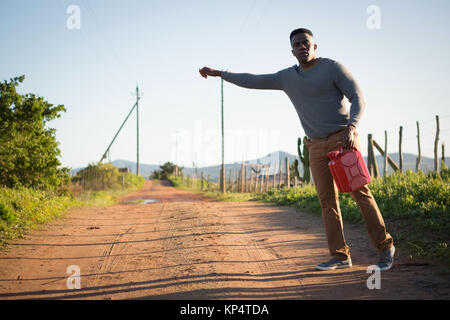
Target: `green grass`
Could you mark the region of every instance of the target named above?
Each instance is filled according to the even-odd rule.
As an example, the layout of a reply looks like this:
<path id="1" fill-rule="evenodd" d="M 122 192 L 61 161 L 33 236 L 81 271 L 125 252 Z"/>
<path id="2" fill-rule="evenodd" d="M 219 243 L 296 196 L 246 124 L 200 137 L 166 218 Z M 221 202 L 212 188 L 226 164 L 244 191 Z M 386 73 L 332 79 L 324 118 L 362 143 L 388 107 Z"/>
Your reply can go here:
<path id="1" fill-rule="evenodd" d="M 259 199 L 258 194 L 250 193 L 225 193 L 225 194 L 215 191 L 217 192 L 207 192 L 201 193 L 205 196 L 209 198 L 214 199 L 218 201 L 229 202 L 253 201 L 255 201 Z"/>
<path id="2" fill-rule="evenodd" d="M 5 241 L 14 239 L 21 236 L 26 229 L 32 228 L 39 224 L 45 223 L 59 216 L 65 212 L 70 208 L 81 206 L 82 202 L 69 196 L 57 196 L 55 193 L 47 191 L 38 191 L 26 188 L 11 189 L 4 187 L 0 189 L 0 245 L 4 244 Z"/>
<path id="3" fill-rule="evenodd" d="M 21 237 L 26 230 L 34 228 L 39 225 L 50 221 L 65 214 L 72 208 L 87 206 L 106 206 L 113 205 L 117 203 L 121 195 L 140 189 L 144 183 L 144 178 L 140 179 L 135 179 L 134 184 L 125 190 L 117 189 L 98 191 L 83 191 L 78 187 L 74 185 L 55 191 L 35 190 L 28 188 L 12 188 L 0 187 L 0 247 L 12 240 Z"/>

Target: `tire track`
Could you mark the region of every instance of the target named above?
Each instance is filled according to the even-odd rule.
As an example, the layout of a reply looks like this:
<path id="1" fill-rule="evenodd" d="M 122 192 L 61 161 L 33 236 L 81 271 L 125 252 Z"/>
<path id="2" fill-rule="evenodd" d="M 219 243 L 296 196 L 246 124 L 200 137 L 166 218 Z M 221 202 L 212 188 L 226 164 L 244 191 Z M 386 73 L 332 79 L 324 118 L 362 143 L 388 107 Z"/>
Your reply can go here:
<path id="1" fill-rule="evenodd" d="M 111 258 L 112 251 L 116 248 L 121 246 L 116 246 L 122 238 L 128 233 L 135 228 L 131 227 L 126 230 L 126 231 L 119 234 L 112 240 L 112 244 L 102 253 L 102 258 L 98 261 L 101 261 L 96 274 L 93 281 L 93 286 L 99 286 L 101 281 L 105 279 L 106 274 L 113 270 L 114 263 L 117 259 L 117 256 L 113 256 L 113 258 Z M 120 254 L 121 250 L 120 251 L 120 247 L 115 254 Z M 108 278 L 111 276 L 107 276 Z"/>

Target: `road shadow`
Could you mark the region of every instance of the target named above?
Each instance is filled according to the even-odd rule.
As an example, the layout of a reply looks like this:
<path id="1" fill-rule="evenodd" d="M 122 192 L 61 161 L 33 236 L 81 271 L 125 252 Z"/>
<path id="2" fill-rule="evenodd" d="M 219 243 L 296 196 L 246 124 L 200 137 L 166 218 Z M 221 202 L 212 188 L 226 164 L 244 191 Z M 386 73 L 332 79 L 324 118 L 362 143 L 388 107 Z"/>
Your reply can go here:
<path id="1" fill-rule="evenodd" d="M 78 289 L 14 292 L 0 294 L 0 299 L 47 299 L 51 300 L 70 299 L 101 299 L 107 296 L 112 296 L 124 293 L 133 293 L 134 299 L 179 300 L 251 299 L 324 299 L 332 297 L 339 298 L 336 285 L 341 290 L 351 289 L 362 286 L 356 275 L 357 271 L 340 272 L 337 278 L 327 273 L 321 273 L 311 269 L 305 271 L 277 272 L 258 274 L 236 273 L 212 273 L 163 278 L 154 280 L 113 284 L 102 286 L 85 287 Z M 306 278 L 321 278 L 316 285 L 308 286 L 308 296 L 303 295 L 305 289 L 301 284 L 301 279 Z M 279 286 L 275 285 L 270 286 L 270 282 L 277 283 L 288 280 L 298 280 L 298 285 Z M 158 289 L 171 290 L 175 292 L 166 294 L 160 294 L 156 293 Z M 197 285 L 201 285 L 202 289 L 182 289 L 183 287 L 191 288 Z M 361 295 L 352 298 L 357 299 L 368 298 Z M 243 283 L 240 285 L 232 284 L 234 282 Z M 216 286 L 221 283 L 220 289 Z M 65 280 L 65 278 L 57 280 Z"/>

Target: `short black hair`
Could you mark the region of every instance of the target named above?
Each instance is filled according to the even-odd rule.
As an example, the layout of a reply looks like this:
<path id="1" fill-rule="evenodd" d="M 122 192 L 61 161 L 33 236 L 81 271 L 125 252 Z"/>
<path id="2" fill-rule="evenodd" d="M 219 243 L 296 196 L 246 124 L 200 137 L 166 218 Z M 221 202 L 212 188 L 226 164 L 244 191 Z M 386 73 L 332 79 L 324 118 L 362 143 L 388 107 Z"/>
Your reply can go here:
<path id="1" fill-rule="evenodd" d="M 312 31 L 308 29 L 304 28 L 300 28 L 293 30 L 290 35 L 290 41 L 291 41 L 293 36 L 297 34 L 304 33 L 308 34 L 312 37 L 314 37 Z"/>

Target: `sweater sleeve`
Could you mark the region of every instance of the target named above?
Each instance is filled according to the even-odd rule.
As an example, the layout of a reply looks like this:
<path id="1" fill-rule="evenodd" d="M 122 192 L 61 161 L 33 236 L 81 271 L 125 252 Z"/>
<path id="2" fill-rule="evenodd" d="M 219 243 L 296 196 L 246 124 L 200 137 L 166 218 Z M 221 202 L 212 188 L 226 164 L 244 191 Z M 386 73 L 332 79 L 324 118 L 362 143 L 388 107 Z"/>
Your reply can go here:
<path id="1" fill-rule="evenodd" d="M 247 73 L 234 73 L 230 72 L 222 71 L 222 79 L 226 81 L 234 84 L 241 87 L 253 89 L 262 89 L 283 90 L 282 81 L 280 72 L 269 74 L 256 75 Z"/>
<path id="2" fill-rule="evenodd" d="M 346 67 L 345 67 L 340 63 L 336 61 L 337 72 L 335 80 L 335 84 L 341 91 L 351 104 L 350 109 L 350 116 L 348 122 L 356 127 L 359 123 L 362 115 L 365 108 L 365 103 L 363 95 L 361 90 L 358 85 L 356 81 Z"/>

